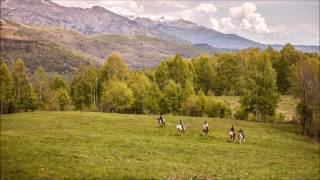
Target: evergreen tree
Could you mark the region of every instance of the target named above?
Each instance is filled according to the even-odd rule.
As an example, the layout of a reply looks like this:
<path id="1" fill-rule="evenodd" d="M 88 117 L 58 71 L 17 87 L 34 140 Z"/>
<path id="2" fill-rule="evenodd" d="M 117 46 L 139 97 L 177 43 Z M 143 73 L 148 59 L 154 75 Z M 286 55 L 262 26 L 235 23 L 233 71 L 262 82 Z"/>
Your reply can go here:
<path id="1" fill-rule="evenodd" d="M 4 62 L 0 60 L 0 98 L 1 114 L 8 113 L 9 113 L 11 104 L 12 104 L 13 100 L 13 78 L 7 66 Z"/>

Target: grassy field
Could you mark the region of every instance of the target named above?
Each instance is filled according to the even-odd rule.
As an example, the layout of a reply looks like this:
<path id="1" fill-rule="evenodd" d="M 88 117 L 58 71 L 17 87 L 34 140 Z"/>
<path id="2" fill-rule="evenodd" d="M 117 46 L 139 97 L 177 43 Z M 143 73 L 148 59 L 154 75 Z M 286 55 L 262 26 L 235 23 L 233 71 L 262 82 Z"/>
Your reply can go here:
<path id="1" fill-rule="evenodd" d="M 33 112 L 1 116 L 1 179 L 152 179 L 188 179 L 192 178 L 199 179 L 203 178 L 212 179 L 299 179 L 304 180 L 313 179 L 318 180 L 320 176 L 319 143 L 301 135 L 301 129 L 295 125 L 283 124 L 279 125 L 223 119 L 198 118 L 166 116 L 167 122 L 167 127 L 163 128 L 158 127 L 155 120 L 156 116 L 79 112 Z M 246 134 L 246 141 L 243 145 L 228 143 L 228 132 L 231 125 L 243 128 Z M 186 123 L 187 131 L 183 136 L 176 136 L 175 126 L 180 117 Z M 204 120 L 209 121 L 210 131 L 207 137 L 201 136 L 200 131 Z"/>
<path id="2" fill-rule="evenodd" d="M 277 113 L 282 113 L 285 117 L 285 121 L 292 121 L 295 115 L 297 101 L 293 96 L 287 95 L 283 95 L 281 96 L 278 104 Z M 217 101 L 225 101 L 229 103 L 231 107 L 232 110 L 234 111 L 238 108 L 240 107 L 239 98 L 241 97 L 237 96 L 211 96 L 211 98 Z"/>

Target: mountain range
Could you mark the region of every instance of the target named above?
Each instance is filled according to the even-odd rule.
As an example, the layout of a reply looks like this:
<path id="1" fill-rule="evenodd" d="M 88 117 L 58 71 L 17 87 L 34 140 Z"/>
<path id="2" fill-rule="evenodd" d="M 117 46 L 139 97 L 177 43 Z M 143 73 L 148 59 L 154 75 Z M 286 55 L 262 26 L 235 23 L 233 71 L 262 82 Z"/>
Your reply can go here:
<path id="1" fill-rule="evenodd" d="M 92 63 L 101 64 L 111 52 L 115 51 L 120 53 L 130 68 L 141 69 L 155 66 L 163 59 L 171 56 L 176 53 L 180 53 L 184 56 L 191 57 L 204 53 L 214 53 L 224 51 L 233 51 L 248 48 L 266 48 L 268 45 L 256 42 L 234 34 L 225 34 L 212 29 L 201 26 L 189 21 L 181 19 L 167 20 L 158 20 L 142 17 L 123 16 L 112 12 L 102 7 L 96 6 L 88 8 L 65 7 L 57 4 L 49 0 L 1 0 L 1 50 L 2 54 L 1 57 L 7 61 L 11 61 L 19 56 L 29 61 L 29 67 L 33 67 L 37 64 L 48 64 L 45 56 L 50 56 L 51 61 L 57 64 L 63 58 L 68 67 L 51 68 L 52 71 L 71 71 L 81 63 Z M 294 46 L 299 50 L 307 52 L 319 52 L 319 46 Z M 31 50 L 37 50 L 31 47 L 42 47 L 44 56 Z M 56 53 L 61 55 L 65 54 L 65 57 L 54 58 Z M 275 49 L 280 49 L 283 45 L 272 45 Z M 53 54 L 49 50 L 53 47 L 58 51 Z M 16 53 L 18 47 L 20 47 L 20 52 Z M 27 48 L 31 52 L 26 52 Z"/>

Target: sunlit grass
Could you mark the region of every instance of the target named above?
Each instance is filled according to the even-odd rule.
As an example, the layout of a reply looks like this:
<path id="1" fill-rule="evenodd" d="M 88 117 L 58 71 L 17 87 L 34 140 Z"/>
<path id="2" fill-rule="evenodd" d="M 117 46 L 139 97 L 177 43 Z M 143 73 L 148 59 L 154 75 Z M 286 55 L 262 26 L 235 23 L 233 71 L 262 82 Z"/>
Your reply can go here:
<path id="1" fill-rule="evenodd" d="M 176 178 L 189 179 L 193 177 L 217 179 L 319 179 L 319 163 L 319 144 L 300 134 L 301 129 L 294 125 L 277 125 L 226 119 L 197 118 L 166 116 L 167 122 L 167 127 L 163 128 L 158 127 L 155 120 L 156 116 L 134 115 L 81 112 L 33 112 L 7 115 L 1 116 L 1 179 L 122 179 L 149 179 L 153 178 L 160 179 Z M 231 125 L 243 128 L 246 134 L 246 142 L 241 145 L 228 143 L 228 132 Z M 179 119 L 183 119 L 187 127 L 187 133 L 181 136 L 176 135 L 175 126 Z M 200 135 L 202 125 L 205 120 L 209 121 L 210 130 L 208 138 Z"/>

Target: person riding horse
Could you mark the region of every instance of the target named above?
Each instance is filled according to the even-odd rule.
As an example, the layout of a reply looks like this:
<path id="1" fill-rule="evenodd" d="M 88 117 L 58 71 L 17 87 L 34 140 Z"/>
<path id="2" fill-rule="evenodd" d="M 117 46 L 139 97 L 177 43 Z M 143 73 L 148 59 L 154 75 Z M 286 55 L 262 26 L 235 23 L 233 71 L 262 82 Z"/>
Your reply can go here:
<path id="1" fill-rule="evenodd" d="M 183 122 L 182 121 L 181 119 L 179 123 L 181 125 L 183 133 L 185 131 L 185 127 Z"/>
<path id="2" fill-rule="evenodd" d="M 240 128 L 239 133 L 238 139 L 240 144 L 244 141 L 245 138 L 243 130 Z"/>
<path id="3" fill-rule="evenodd" d="M 203 126 L 203 134 L 204 132 L 207 136 L 209 130 L 208 126 L 208 122 L 206 120 Z"/>
<path id="4" fill-rule="evenodd" d="M 159 124 L 165 126 L 165 120 L 163 116 L 163 113 L 161 113 L 159 118 L 158 121 L 159 119 Z"/>
<path id="5" fill-rule="evenodd" d="M 231 142 L 234 142 L 235 138 L 235 130 L 233 124 L 231 128 L 230 127 L 230 131 L 229 135 L 230 133 L 230 138 Z"/>

